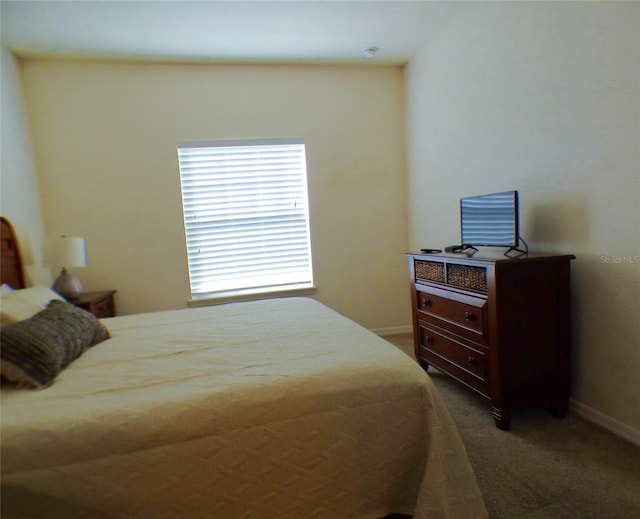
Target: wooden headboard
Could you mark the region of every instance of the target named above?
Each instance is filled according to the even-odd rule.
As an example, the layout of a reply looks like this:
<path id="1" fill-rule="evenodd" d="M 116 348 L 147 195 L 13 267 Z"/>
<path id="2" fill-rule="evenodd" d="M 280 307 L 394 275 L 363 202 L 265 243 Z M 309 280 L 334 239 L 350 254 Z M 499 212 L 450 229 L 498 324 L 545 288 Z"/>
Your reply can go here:
<path id="1" fill-rule="evenodd" d="M 4 217 L 0 217 L 1 252 L 0 263 L 0 283 L 9 285 L 14 289 L 18 289 L 25 288 L 25 279 L 19 243 L 13 227 L 9 221 Z"/>

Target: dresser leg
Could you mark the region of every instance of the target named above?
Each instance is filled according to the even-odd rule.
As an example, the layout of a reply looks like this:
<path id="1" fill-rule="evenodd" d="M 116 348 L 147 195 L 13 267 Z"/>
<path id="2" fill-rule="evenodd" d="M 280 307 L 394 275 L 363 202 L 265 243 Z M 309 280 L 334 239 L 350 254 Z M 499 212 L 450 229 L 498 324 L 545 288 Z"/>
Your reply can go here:
<path id="1" fill-rule="evenodd" d="M 495 422 L 497 428 L 505 431 L 510 429 L 511 417 L 511 413 L 508 409 L 504 408 L 499 408 L 493 407 L 492 412 Z"/>
<path id="2" fill-rule="evenodd" d="M 568 399 L 559 399 L 557 400 L 551 400 L 551 411 L 553 415 L 558 418 L 563 418 L 567 416 L 568 410 Z"/>

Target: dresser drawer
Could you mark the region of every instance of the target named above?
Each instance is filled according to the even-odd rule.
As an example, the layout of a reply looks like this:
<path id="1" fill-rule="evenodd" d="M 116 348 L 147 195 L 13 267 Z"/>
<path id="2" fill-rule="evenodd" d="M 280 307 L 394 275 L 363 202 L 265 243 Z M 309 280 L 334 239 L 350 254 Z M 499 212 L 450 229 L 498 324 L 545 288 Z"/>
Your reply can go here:
<path id="1" fill-rule="evenodd" d="M 107 290 L 105 291 L 91 292 L 83 293 L 78 298 L 68 301 L 71 303 L 91 313 L 98 318 L 106 318 L 115 316 L 115 307 L 114 298 L 115 290 Z"/>
<path id="2" fill-rule="evenodd" d="M 457 332 L 474 340 L 485 342 L 483 338 L 486 334 L 487 323 L 486 312 L 486 299 L 459 294 L 454 292 L 448 292 L 446 297 L 437 289 L 430 289 L 426 287 L 421 287 L 416 292 L 418 311 L 433 318 L 436 323 L 442 322 L 451 324 L 461 329 Z"/>
<path id="3" fill-rule="evenodd" d="M 487 355 L 481 346 L 476 348 L 463 342 L 452 335 L 448 336 L 444 330 L 436 330 L 420 323 L 420 347 L 419 354 L 420 358 L 465 382 L 483 393 L 487 393 Z"/>
<path id="4" fill-rule="evenodd" d="M 93 302 L 91 305 L 91 311 L 95 316 L 99 318 L 103 318 L 112 317 L 114 314 L 114 310 L 113 297 L 109 296 L 101 300 Z"/>

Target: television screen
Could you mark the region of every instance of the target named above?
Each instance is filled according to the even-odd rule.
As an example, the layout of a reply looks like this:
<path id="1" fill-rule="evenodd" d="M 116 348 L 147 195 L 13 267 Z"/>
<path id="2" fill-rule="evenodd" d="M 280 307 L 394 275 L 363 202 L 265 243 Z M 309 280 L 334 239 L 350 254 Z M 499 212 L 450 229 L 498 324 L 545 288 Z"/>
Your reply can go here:
<path id="1" fill-rule="evenodd" d="M 460 199 L 461 225 L 461 232 L 462 244 L 472 246 L 495 246 L 516 247 L 519 241 L 518 202 L 518 191 L 509 191 L 465 198 Z"/>

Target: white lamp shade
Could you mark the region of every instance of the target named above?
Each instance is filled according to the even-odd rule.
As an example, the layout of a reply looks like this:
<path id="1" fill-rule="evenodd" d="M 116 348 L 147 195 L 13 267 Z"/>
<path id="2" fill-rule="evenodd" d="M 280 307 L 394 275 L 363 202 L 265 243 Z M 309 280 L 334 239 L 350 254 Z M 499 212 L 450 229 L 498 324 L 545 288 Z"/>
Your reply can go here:
<path id="1" fill-rule="evenodd" d="M 49 239 L 45 251 L 45 264 L 50 266 L 67 267 L 87 267 L 88 261 L 86 239 L 82 237 L 72 237 L 62 236 L 55 238 Z"/>

